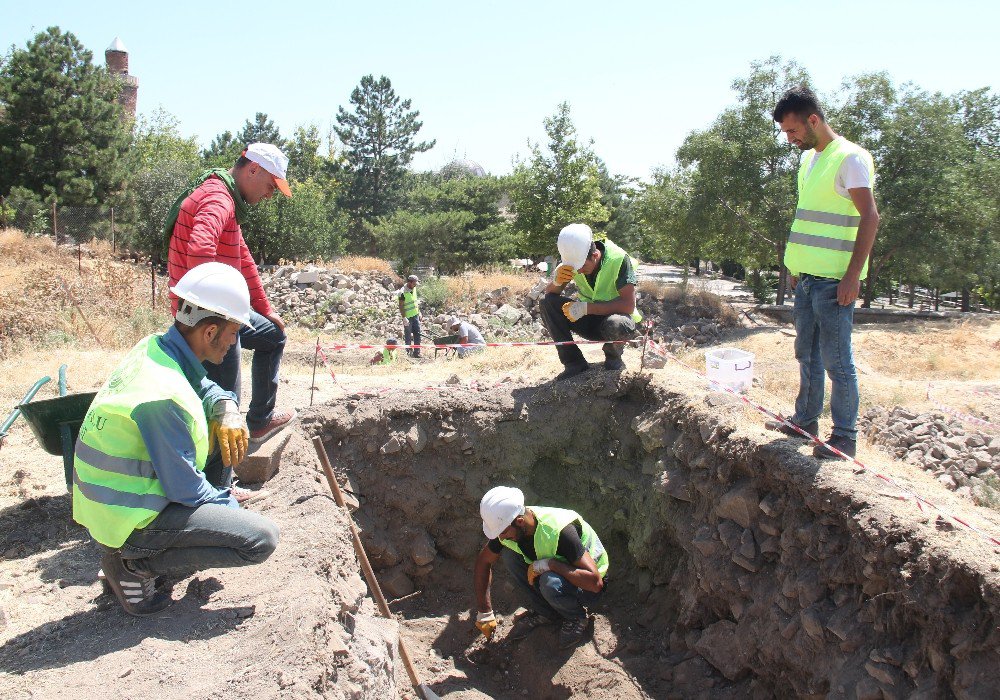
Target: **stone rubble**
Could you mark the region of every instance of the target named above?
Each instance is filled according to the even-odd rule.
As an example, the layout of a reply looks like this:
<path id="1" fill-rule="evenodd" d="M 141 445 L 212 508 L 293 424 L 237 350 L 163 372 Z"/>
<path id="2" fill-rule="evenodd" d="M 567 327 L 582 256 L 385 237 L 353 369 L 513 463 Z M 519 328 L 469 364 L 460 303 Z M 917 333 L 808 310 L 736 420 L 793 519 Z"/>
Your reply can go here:
<path id="1" fill-rule="evenodd" d="M 879 406 L 867 410 L 858 420 L 858 431 L 874 443 L 884 447 L 897 458 L 918 466 L 935 476 L 940 483 L 950 490 L 981 503 L 1000 498 L 1000 437 L 976 431 L 966 431 L 961 422 L 936 412 L 919 414 L 899 406 L 889 409 Z"/>
<path id="2" fill-rule="evenodd" d="M 280 266 L 269 272 L 262 271 L 262 282 L 275 309 L 287 321 L 293 321 L 309 327 L 362 340 L 379 340 L 396 336 L 402 341 L 402 323 L 399 313 L 397 292 L 404 283 L 397 276 L 381 272 L 356 272 L 347 274 L 330 269 L 311 266 L 301 269 L 290 266 Z M 511 296 L 509 287 L 502 287 L 480 295 L 471 314 L 443 304 L 434 306 L 427 298 L 421 298 L 421 310 L 424 316 L 423 329 L 426 339 L 451 334 L 446 324 L 450 316 L 457 314 L 477 326 L 488 340 L 541 337 L 545 332 L 539 320 L 535 299 L 528 295 L 520 305 L 503 302 Z"/>
<path id="3" fill-rule="evenodd" d="M 381 272 L 342 273 L 334 269 L 309 266 L 302 269 L 287 265 L 262 271 L 262 282 L 274 307 L 285 319 L 329 333 L 369 341 L 403 336 L 396 293 L 403 281 L 394 275 Z M 520 299 L 512 298 L 510 287 L 503 287 L 480 294 L 471 313 L 443 304 L 436 306 L 423 297 L 424 333 L 430 338 L 451 334 L 445 325 L 450 316 L 458 314 L 479 328 L 489 342 L 513 339 L 543 339 L 549 337 L 540 320 L 539 302 L 549 281 L 540 276 L 529 291 Z M 688 318 L 672 313 L 670 321 L 681 321 L 677 326 L 657 325 L 650 336 L 665 343 L 667 350 L 672 353 L 691 347 L 718 343 L 722 330 L 717 319 L 705 317 Z M 651 295 L 638 294 L 638 305 L 645 318 L 662 319 L 663 303 Z M 649 366 L 661 366 L 662 359 L 649 352 Z M 566 293 L 572 294 L 572 284 Z"/>

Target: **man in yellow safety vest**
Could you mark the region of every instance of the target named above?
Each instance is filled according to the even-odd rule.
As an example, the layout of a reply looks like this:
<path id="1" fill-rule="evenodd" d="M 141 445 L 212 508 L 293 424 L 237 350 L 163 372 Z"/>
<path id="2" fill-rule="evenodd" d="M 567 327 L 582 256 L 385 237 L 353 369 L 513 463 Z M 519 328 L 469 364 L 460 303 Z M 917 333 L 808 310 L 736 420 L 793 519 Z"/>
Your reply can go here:
<path id="1" fill-rule="evenodd" d="M 140 341 L 116 367 L 95 398 L 83 422 L 74 454 L 73 516 L 103 548 L 101 567 L 107 582 L 127 613 L 139 616 L 153 614 L 171 603 L 169 595 L 156 591 L 155 580 L 160 575 L 186 574 L 208 568 L 244 566 L 265 561 L 277 546 L 278 529 L 268 518 L 242 509 L 226 485 L 207 482 L 205 465 L 219 457 L 227 467 L 240 463 L 246 454 L 249 432 L 232 392 L 225 391 L 208 378 L 202 362 L 220 363 L 236 340 L 240 328 L 250 323 L 250 295 L 241 272 L 224 263 L 209 262 L 190 269 L 171 290 L 179 300 L 174 326 L 162 335 L 152 335 Z M 211 448 L 214 442 L 221 448 L 221 456 Z"/>
<path id="2" fill-rule="evenodd" d="M 560 623 L 559 648 L 570 648 L 583 642 L 591 625 L 586 606 L 592 606 L 604 591 L 610 559 L 595 531 L 577 512 L 567 509 L 538 506 L 525 506 L 524 494 L 515 487 L 497 486 L 482 497 L 480 508 L 484 533 L 489 540 L 477 557 L 474 570 L 474 583 L 477 605 L 476 626 L 489 640 L 498 625 L 492 607 L 490 591 L 493 565 L 501 558 L 519 586 L 530 595 L 532 611 L 517 621 L 509 636 L 515 641 L 523 638 L 540 626 Z"/>
<path id="3" fill-rule="evenodd" d="M 794 292 L 795 355 L 800 367 L 800 386 L 791 421 L 813 435 L 818 435 L 818 419 L 823 409 L 825 372 L 832 381 L 831 408 L 833 427 L 828 443 L 850 457 L 856 454 L 856 422 L 859 404 L 857 377 L 851 347 L 854 305 L 860 291 L 860 283 L 867 275 L 869 257 L 880 220 L 873 194 L 874 162 L 869 152 L 835 133 L 827 123 L 814 92 L 802 85 L 787 91 L 778 101 L 772 115 L 789 142 L 802 151 L 798 174 L 798 203 L 785 251 L 784 264 L 789 271 Z M 814 447 L 816 458 L 841 458 L 823 445 Z M 796 438 L 800 434 L 776 421 L 768 426 Z"/>
<path id="4" fill-rule="evenodd" d="M 404 339 L 406 345 L 414 345 L 419 346 L 421 342 L 421 335 L 419 302 L 416 288 L 419 280 L 416 275 L 412 274 L 407 277 L 406 283 L 399 291 L 398 296 L 400 313 L 403 319 Z M 420 347 L 406 349 L 407 354 L 413 357 L 420 357 Z"/>
<path id="5" fill-rule="evenodd" d="M 553 280 L 545 289 L 540 305 L 541 320 L 554 341 L 572 341 L 574 332 L 587 340 L 604 340 L 605 370 L 621 370 L 625 368 L 622 356 L 625 341 L 633 337 L 642 318 L 636 307 L 637 271 L 629 255 L 610 240 L 595 241 L 590 227 L 580 222 L 565 226 L 560 232 L 557 243 L 562 261 L 557 268 Z M 556 378 L 556 382 L 589 370 L 589 365 L 578 345 L 559 345 L 556 349 L 564 369 Z M 580 298 L 575 300 L 563 295 L 563 290 L 570 281 L 575 282 Z"/>

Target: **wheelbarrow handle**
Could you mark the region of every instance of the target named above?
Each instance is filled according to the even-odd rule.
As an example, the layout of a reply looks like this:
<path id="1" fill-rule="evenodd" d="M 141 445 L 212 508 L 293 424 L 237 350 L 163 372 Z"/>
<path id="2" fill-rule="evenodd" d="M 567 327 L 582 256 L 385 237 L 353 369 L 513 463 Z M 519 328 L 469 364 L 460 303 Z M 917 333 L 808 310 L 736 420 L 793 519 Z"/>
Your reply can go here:
<path id="1" fill-rule="evenodd" d="M 29 402 L 35 395 L 42 386 L 51 381 L 50 376 L 45 376 L 36 381 L 34 385 L 30 388 L 18 405 Z M 0 435 L 5 435 L 13 423 L 21 413 L 20 408 L 15 407 L 0 426 Z"/>

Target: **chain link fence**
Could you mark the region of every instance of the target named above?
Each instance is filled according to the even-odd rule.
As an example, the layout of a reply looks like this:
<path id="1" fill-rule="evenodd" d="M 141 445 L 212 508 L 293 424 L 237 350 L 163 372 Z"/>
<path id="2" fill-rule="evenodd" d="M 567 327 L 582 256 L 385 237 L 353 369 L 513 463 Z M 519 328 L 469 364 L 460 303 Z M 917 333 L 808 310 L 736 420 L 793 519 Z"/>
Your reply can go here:
<path id="1" fill-rule="evenodd" d="M 114 207 L 104 206 L 68 206 L 56 204 L 49 205 L 21 198 L 0 198 L 0 230 L 10 228 L 18 229 L 29 235 L 36 236 L 46 235 L 51 237 L 59 244 L 76 244 L 96 239 L 106 241 L 112 244 L 113 249 L 118 246 L 120 233 L 116 228 Z"/>

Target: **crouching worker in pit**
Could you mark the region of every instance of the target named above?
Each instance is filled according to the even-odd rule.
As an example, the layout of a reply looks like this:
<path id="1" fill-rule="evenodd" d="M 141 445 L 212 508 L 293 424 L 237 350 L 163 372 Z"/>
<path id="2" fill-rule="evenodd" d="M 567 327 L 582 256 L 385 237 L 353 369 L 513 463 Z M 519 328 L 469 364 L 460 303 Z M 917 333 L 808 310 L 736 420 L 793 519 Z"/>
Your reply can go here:
<path id="1" fill-rule="evenodd" d="M 609 240 L 594 241 L 592 230 L 585 224 L 576 223 L 564 227 L 559 234 L 557 244 L 562 260 L 556 270 L 554 279 L 546 288 L 540 307 L 541 320 L 555 342 L 572 341 L 575 333 L 589 340 L 603 341 L 604 369 L 622 371 L 625 367 L 622 357 L 625 341 L 634 337 L 642 317 L 636 307 L 637 272 L 629 254 Z M 557 345 L 557 352 L 564 369 L 554 380 L 560 381 L 589 370 L 590 366 L 577 344 Z M 574 300 L 562 294 L 569 281 L 575 282 L 579 292 L 579 300 Z"/>
<path id="2" fill-rule="evenodd" d="M 586 607 L 596 603 L 604 589 L 609 563 L 608 555 L 593 528 L 575 511 L 560 508 L 525 505 L 523 493 L 518 488 L 498 486 L 485 493 L 480 507 L 484 533 L 489 540 L 477 557 L 474 572 L 474 583 L 478 609 L 476 626 L 489 640 L 498 625 L 492 609 L 490 590 L 493 564 L 501 559 L 520 588 L 527 591 L 531 602 L 531 611 L 517 621 L 509 636 L 513 640 L 523 639 L 539 626 L 560 624 L 559 647 L 564 649 L 576 646 L 585 640 L 590 629 L 590 619 Z"/>
<path id="3" fill-rule="evenodd" d="M 180 299 L 174 325 L 165 333 L 144 338 L 125 356 L 98 393 L 86 416 L 76 445 L 73 492 L 73 516 L 103 548 L 101 566 L 108 584 L 127 613 L 139 616 L 157 613 L 172 602 L 169 595 L 156 589 L 155 578 L 162 575 L 189 575 L 197 570 L 263 563 L 279 542 L 277 525 L 257 513 L 242 510 L 227 488 L 220 488 L 206 480 L 206 464 L 221 483 L 222 465 L 233 466 L 245 458 L 249 433 L 234 396 L 207 378 L 202 361 L 220 363 L 251 316 L 248 286 L 238 270 L 223 263 L 209 262 L 189 270 L 171 290 Z"/>

